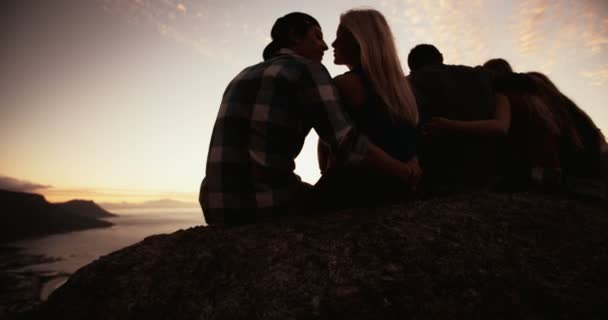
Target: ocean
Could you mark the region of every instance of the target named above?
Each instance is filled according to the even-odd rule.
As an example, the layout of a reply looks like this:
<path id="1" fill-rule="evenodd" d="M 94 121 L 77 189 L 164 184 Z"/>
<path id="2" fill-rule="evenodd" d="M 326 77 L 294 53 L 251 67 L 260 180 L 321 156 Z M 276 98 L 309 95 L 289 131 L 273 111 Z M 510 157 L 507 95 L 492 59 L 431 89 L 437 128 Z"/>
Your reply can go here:
<path id="1" fill-rule="evenodd" d="M 138 242 L 151 235 L 172 233 L 178 230 L 198 226 L 204 224 L 201 210 L 197 208 L 189 208 L 169 209 L 163 208 L 161 209 L 132 209 L 112 210 L 120 216 L 103 219 L 113 223 L 113 227 L 91 229 L 80 231 L 58 234 L 11 243 L 10 245 L 21 248 L 25 254 L 40 255 L 55 258 L 53 262 L 32 265 L 22 268 L 21 271 L 31 271 L 44 276 L 49 279 L 42 287 L 40 295 L 41 300 L 46 300 L 51 293 L 65 282 L 75 271 L 102 256 Z"/>

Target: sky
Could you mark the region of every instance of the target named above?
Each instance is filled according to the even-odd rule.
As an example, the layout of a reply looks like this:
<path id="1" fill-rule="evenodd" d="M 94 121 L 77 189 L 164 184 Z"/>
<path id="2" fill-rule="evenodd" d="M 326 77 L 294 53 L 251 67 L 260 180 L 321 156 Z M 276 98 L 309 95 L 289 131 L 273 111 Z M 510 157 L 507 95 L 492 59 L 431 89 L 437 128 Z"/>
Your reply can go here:
<path id="1" fill-rule="evenodd" d="M 243 68 L 261 61 L 262 50 L 270 40 L 270 30 L 276 18 L 293 11 L 307 12 L 319 20 L 328 45 L 334 40 L 340 14 L 353 7 L 366 6 L 383 12 L 393 30 L 404 70 L 409 73 L 406 62 L 409 50 L 418 43 L 432 43 L 441 50 L 447 64 L 479 65 L 489 59 L 499 57 L 507 59 L 518 72 L 539 71 L 548 75 L 560 89 L 586 111 L 604 132 L 608 132 L 608 2 L 604 0 L 557 1 L 541 0 L 524 1 L 444 0 L 323 1 L 139 0 L 5 0 L 0 5 L 0 146 L 0 186 L 43 194 L 51 201 L 85 198 L 103 202 L 140 202 L 166 198 L 196 202 L 200 182 L 204 175 L 206 156 L 211 133 L 223 91 L 230 80 Z M 313 131 L 296 163 L 296 172 L 307 182 L 314 183 L 319 176 L 316 160 L 316 136 Z M 347 71 L 345 67 L 333 65 L 331 48 L 323 60 L 333 77 Z"/>

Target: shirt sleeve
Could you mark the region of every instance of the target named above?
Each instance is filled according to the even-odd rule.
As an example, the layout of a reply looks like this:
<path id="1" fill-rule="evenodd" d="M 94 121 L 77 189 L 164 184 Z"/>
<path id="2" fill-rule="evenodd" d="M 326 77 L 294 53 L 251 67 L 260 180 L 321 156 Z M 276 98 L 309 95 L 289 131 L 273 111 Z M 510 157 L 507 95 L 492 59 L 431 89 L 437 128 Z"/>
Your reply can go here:
<path id="1" fill-rule="evenodd" d="M 320 139 L 329 145 L 338 162 L 343 163 L 355 164 L 361 162 L 365 155 L 368 147 L 369 141 L 367 137 L 359 133 L 354 126 L 352 121 L 342 108 L 338 92 L 326 68 L 321 63 L 309 63 L 306 70 L 300 79 L 302 88 L 302 93 L 301 102 L 303 107 Z"/>

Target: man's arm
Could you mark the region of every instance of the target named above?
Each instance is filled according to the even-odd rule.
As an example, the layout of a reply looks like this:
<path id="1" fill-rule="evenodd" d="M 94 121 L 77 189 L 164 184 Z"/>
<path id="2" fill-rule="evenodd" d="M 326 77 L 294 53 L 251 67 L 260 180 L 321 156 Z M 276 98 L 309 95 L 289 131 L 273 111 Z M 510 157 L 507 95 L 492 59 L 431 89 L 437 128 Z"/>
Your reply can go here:
<path id="1" fill-rule="evenodd" d="M 405 163 L 398 160 L 392 157 L 371 142 L 368 146 L 366 155 L 363 160 L 363 164 L 380 172 L 390 176 L 397 176 L 408 185 L 412 189 L 416 189 L 417 186 L 422 176 L 422 170 L 418 162 L 417 156 Z"/>
<path id="2" fill-rule="evenodd" d="M 485 135 L 506 135 L 509 130 L 511 122 L 511 109 L 508 98 L 502 94 L 496 94 L 496 112 L 495 119 L 470 121 L 454 120 L 438 117 L 432 119 L 423 127 L 423 133 L 428 135 L 439 134 L 442 132 L 455 132 Z"/>
<path id="3" fill-rule="evenodd" d="M 330 164 L 330 160 L 331 156 L 329 146 L 320 139 L 318 140 L 317 151 L 317 156 L 319 167 L 321 174 L 324 174 L 327 169 L 329 168 Z"/>
<path id="4" fill-rule="evenodd" d="M 370 142 L 367 137 L 358 132 L 350 119 L 342 108 L 338 93 L 325 68 L 319 65 L 319 69 L 311 68 L 311 77 L 309 82 L 305 83 L 305 92 L 303 101 L 309 109 L 313 127 L 321 139 L 328 144 L 335 159 L 338 163 L 361 164 L 385 174 L 399 177 L 414 188 L 421 176 L 421 170 L 416 158 L 406 163 L 393 158 L 381 149 Z"/>

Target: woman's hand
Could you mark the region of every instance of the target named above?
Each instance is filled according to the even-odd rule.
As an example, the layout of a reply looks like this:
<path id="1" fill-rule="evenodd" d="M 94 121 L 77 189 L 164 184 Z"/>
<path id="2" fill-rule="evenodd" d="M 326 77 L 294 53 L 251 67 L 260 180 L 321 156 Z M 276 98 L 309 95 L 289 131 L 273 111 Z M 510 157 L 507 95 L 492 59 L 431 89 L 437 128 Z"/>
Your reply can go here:
<path id="1" fill-rule="evenodd" d="M 417 187 L 422 177 L 423 171 L 419 164 L 417 157 L 414 157 L 403 165 L 400 175 L 401 180 L 405 182 L 412 190 L 416 190 Z"/>

